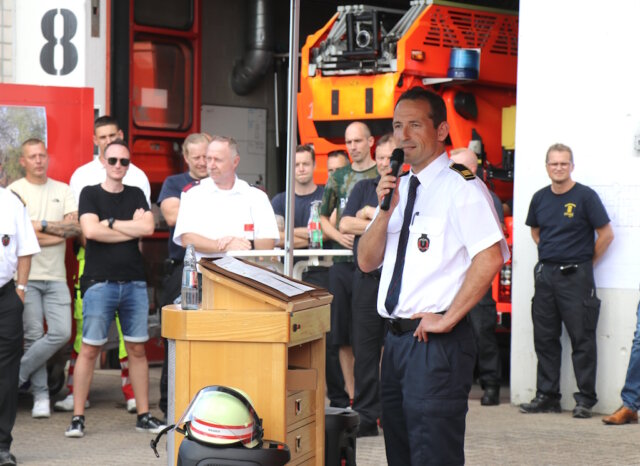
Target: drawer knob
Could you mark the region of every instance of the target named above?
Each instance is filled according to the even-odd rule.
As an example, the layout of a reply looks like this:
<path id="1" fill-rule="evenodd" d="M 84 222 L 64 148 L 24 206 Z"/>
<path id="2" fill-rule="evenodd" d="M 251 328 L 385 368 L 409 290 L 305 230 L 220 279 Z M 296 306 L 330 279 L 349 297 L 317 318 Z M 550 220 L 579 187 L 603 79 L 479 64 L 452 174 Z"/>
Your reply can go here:
<path id="1" fill-rule="evenodd" d="M 296 416 L 300 414 L 302 408 L 301 403 L 302 403 L 302 399 L 296 399 L 295 402 L 295 414 Z"/>

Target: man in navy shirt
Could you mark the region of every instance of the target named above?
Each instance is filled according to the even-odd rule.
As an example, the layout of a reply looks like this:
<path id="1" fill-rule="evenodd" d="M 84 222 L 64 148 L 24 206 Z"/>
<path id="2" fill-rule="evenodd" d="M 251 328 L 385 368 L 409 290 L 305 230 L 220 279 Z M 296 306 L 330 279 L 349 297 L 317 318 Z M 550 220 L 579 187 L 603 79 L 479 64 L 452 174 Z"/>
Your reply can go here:
<path id="1" fill-rule="evenodd" d="M 379 383 L 379 363 L 384 334 L 384 322 L 377 312 L 376 306 L 380 274 L 380 269 L 366 274 L 357 267 L 357 247 L 359 239 L 374 216 L 378 202 L 376 189 L 380 177 L 365 179 L 356 183 L 350 195 L 340 223 L 340 232 L 355 235 L 353 249 L 356 266 L 353 278 L 352 313 L 353 333 L 352 338 L 355 361 L 354 366 L 354 375 L 355 383 L 353 407 L 360 415 L 359 437 L 378 435 L 377 420 L 380 416 Z M 378 141 L 375 150 L 375 157 L 378 173 L 384 172 L 389 165 L 391 155 L 396 146 L 392 133 L 384 134 Z"/>
<path id="2" fill-rule="evenodd" d="M 163 279 L 163 288 L 159 303 L 161 307 L 172 303 L 181 292 L 181 275 L 185 249 L 172 242 L 180 203 L 180 198 L 183 188 L 189 184 L 207 177 L 206 151 L 210 138 L 202 133 L 193 133 L 186 138 L 182 146 L 184 160 L 188 168 L 187 172 L 167 177 L 162 186 L 157 202 L 169 228 L 168 249 L 169 253 L 165 265 L 165 275 Z M 167 411 L 167 344 L 165 340 L 165 357 L 163 363 L 160 385 L 161 396 L 159 406 L 166 417 Z"/>
<path id="3" fill-rule="evenodd" d="M 294 248 L 299 249 L 308 247 L 309 241 L 307 226 L 310 214 L 310 209 L 313 202 L 322 200 L 324 189 L 313 182 L 313 175 L 315 168 L 315 152 L 313 146 L 309 144 L 297 146 L 295 156 L 295 188 L 294 237 Z M 277 221 L 280 234 L 280 240 L 276 245 L 282 247 L 284 243 L 285 217 L 286 192 L 280 192 L 271 201 Z"/>
<path id="4" fill-rule="evenodd" d="M 573 154 L 570 148 L 562 144 L 553 144 L 546 154 L 546 169 L 552 184 L 535 193 L 531 201 L 526 223 L 530 227 L 533 239 L 538 246 L 538 261 L 534 270 L 535 292 L 532 304 L 532 314 L 535 351 L 538 359 L 536 397 L 529 403 L 521 404 L 520 411 L 524 413 L 561 412 L 559 383 L 562 348 L 560 342 L 561 326 L 564 322 L 572 344 L 572 359 L 578 390 L 574 395 L 576 405 L 573 411 L 573 418 L 590 418 L 593 405 L 598 401 L 595 390 L 596 378 L 596 330 L 600 306 L 594 281 L 593 266 L 606 251 L 614 236 L 608 215 L 600 199 L 594 190 L 572 180 L 571 175 L 574 168 Z M 597 237 L 594 241 L 594 230 Z"/>

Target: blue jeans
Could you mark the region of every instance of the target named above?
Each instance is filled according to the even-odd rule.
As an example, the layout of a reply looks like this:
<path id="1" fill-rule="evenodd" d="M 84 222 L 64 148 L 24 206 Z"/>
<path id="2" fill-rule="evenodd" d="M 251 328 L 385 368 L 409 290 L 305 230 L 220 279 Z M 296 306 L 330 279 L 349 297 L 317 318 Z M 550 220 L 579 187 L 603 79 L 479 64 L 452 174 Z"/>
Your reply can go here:
<path id="1" fill-rule="evenodd" d="M 635 411 L 640 410 L 640 304 L 639 302 L 637 313 L 637 324 L 635 332 L 624 386 L 621 393 L 621 396 L 624 406 Z"/>
<path id="2" fill-rule="evenodd" d="M 83 343 L 95 346 L 101 346 L 107 342 L 109 326 L 114 319 L 116 311 L 118 312 L 124 340 L 135 343 L 145 343 L 148 339 L 148 318 L 149 308 L 146 281 L 126 281 L 122 282 L 107 281 L 94 283 L 86 291 L 83 298 Z"/>
<path id="3" fill-rule="evenodd" d="M 20 385 L 31 379 L 31 391 L 35 400 L 48 399 L 49 395 L 46 366 L 48 359 L 69 341 L 71 334 L 71 298 L 66 282 L 60 281 L 28 280 L 28 289 L 25 296 L 23 320 L 24 324 L 24 342 L 25 352 L 21 359 L 19 378 Z M 47 324 L 47 333 L 44 333 L 44 319 Z"/>

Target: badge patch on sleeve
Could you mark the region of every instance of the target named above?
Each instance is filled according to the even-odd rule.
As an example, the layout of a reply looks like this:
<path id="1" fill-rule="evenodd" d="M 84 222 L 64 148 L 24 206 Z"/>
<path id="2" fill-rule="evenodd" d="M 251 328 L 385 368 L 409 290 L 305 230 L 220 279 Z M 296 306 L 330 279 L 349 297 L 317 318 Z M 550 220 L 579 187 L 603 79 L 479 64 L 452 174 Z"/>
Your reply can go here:
<path id="1" fill-rule="evenodd" d="M 428 234 L 422 234 L 418 239 L 417 241 L 417 245 L 420 252 L 425 252 L 429 249 L 430 243 L 430 241 L 427 235 Z"/>

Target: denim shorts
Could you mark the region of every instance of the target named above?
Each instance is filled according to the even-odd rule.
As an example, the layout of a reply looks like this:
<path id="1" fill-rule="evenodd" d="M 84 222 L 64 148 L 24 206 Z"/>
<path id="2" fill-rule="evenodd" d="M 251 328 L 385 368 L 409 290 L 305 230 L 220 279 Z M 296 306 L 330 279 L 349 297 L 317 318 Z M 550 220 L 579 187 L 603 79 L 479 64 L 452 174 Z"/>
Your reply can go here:
<path id="1" fill-rule="evenodd" d="M 117 311 L 120 320 L 123 336 L 125 341 L 136 343 L 142 343 L 148 341 L 148 318 L 149 308 L 146 281 L 106 281 L 93 283 L 86 291 L 83 298 L 83 315 L 82 342 L 90 345 L 101 346 L 107 342 L 109 326 L 114 319 Z"/>

